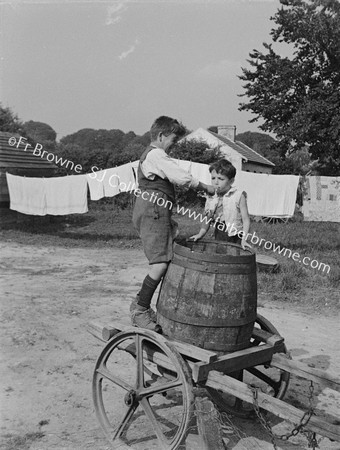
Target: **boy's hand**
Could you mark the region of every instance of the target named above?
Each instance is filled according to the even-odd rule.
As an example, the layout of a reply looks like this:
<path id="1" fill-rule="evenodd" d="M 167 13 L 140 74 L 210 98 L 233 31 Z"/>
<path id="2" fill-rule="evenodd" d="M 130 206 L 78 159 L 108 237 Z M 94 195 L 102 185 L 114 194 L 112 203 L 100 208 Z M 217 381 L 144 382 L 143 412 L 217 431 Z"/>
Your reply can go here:
<path id="1" fill-rule="evenodd" d="M 248 243 L 247 243 L 245 239 L 242 239 L 241 242 L 242 249 L 245 250 L 247 248 L 252 248 L 252 246 Z"/>
<path id="2" fill-rule="evenodd" d="M 214 195 L 215 193 L 215 188 L 211 185 L 207 185 L 206 190 L 209 195 Z"/>
<path id="3" fill-rule="evenodd" d="M 197 235 L 194 235 L 188 238 L 190 240 L 192 240 L 196 242 L 198 240 L 202 237 L 200 234 L 195 234 Z"/>

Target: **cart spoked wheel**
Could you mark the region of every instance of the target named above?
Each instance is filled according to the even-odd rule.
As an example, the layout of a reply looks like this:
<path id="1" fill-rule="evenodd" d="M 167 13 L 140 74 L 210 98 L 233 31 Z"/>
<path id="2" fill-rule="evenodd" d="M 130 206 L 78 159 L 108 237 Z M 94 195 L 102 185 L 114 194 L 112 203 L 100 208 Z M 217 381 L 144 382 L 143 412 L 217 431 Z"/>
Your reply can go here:
<path id="1" fill-rule="evenodd" d="M 275 224 L 278 223 L 288 223 L 289 219 L 289 217 L 270 217 L 264 216 L 259 220 L 263 223 Z"/>
<path id="2" fill-rule="evenodd" d="M 288 387 L 290 377 L 290 373 L 279 369 L 262 364 L 254 367 L 248 368 L 231 375 L 244 383 L 258 387 L 263 392 L 276 398 L 281 399 L 283 398 Z M 232 414 L 238 417 L 247 418 L 255 417 L 253 405 L 238 398 L 207 386 L 207 391 L 221 411 Z M 279 335 L 275 327 L 266 319 L 262 316 L 258 314 L 255 323 L 256 326 L 265 331 Z M 261 343 L 259 340 L 251 339 L 251 346 L 257 346 Z M 282 353 L 288 354 L 286 346 L 282 345 Z"/>
<path id="3" fill-rule="evenodd" d="M 129 448 L 141 450 L 168 450 L 177 449 L 185 437 L 192 415 L 194 402 L 191 377 L 187 366 L 175 347 L 159 334 L 148 330 L 132 328 L 118 334 L 112 338 L 103 350 L 96 363 L 93 380 L 93 399 L 98 420 L 105 434 L 113 448 Z"/>

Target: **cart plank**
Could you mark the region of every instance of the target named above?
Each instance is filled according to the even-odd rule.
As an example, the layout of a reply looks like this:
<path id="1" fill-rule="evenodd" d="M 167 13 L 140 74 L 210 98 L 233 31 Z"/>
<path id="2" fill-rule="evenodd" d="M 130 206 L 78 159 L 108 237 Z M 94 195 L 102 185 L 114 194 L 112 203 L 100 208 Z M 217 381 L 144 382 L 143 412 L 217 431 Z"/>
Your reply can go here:
<path id="1" fill-rule="evenodd" d="M 276 346 L 284 343 L 284 339 L 283 337 L 278 335 L 272 334 L 266 331 L 256 327 L 254 327 L 252 334 L 253 338 L 262 342 L 264 342 L 273 346 Z"/>
<path id="2" fill-rule="evenodd" d="M 194 361 L 202 361 L 206 363 L 209 363 L 218 359 L 218 356 L 215 352 L 197 347 L 188 343 L 177 341 L 166 336 L 167 340 L 176 347 L 176 348 L 181 355 Z M 128 325 L 123 323 L 115 323 L 115 325 L 103 325 L 97 322 L 89 322 L 87 325 L 87 330 L 94 336 L 103 342 L 107 342 L 113 337 L 117 334 L 122 331 L 132 331 L 135 329 L 132 325 Z"/>
<path id="3" fill-rule="evenodd" d="M 232 395 L 237 397 L 253 405 L 253 394 L 250 387 L 246 384 L 228 376 L 215 371 L 211 371 L 208 376 L 205 385 Z M 288 421 L 294 424 L 299 424 L 304 414 L 304 412 L 278 399 L 263 393 L 259 389 L 257 396 L 259 407 L 264 409 L 274 414 L 279 417 Z M 334 440 L 340 442 L 340 426 L 328 422 L 318 417 L 312 416 L 305 428 L 316 433 Z M 334 416 L 334 421 L 338 420 Z"/>
<path id="4" fill-rule="evenodd" d="M 314 381 L 325 387 L 327 387 L 340 392 L 340 379 L 337 374 L 319 369 L 313 368 L 303 363 L 298 361 L 294 361 L 287 359 L 285 355 L 279 354 L 273 356 L 270 365 L 279 369 L 284 370 L 301 377 L 306 379 Z"/>

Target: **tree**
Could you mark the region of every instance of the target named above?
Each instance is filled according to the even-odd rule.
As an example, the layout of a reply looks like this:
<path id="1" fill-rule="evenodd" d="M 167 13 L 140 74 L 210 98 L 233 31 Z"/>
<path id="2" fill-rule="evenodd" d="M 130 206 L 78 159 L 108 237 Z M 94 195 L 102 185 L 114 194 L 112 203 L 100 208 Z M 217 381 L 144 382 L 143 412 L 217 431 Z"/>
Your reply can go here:
<path id="1" fill-rule="evenodd" d="M 169 156 L 176 159 L 187 160 L 194 162 L 198 162 L 204 164 L 209 164 L 215 161 L 219 158 L 224 157 L 220 153 L 218 148 L 211 149 L 207 143 L 203 141 L 195 140 L 187 140 L 183 139 L 171 149 Z"/>
<path id="2" fill-rule="evenodd" d="M 55 142 L 57 134 L 51 126 L 45 123 L 41 122 L 34 121 L 30 120 L 32 121 L 25 122 L 23 126 L 26 131 L 27 135 L 36 142 L 43 144 L 47 141 L 50 142 Z"/>
<path id="3" fill-rule="evenodd" d="M 1 103 L 0 106 L 0 131 L 5 132 L 17 133 L 23 135 L 23 128 L 22 130 L 23 125 L 16 114 L 13 113 L 10 108 L 6 107 L 6 108 L 1 106 Z"/>
<path id="4" fill-rule="evenodd" d="M 83 129 L 62 138 L 58 146 L 57 153 L 70 159 L 75 158 L 82 167 L 85 172 L 90 172 L 93 167 L 97 167 L 100 170 L 117 166 L 139 159 L 142 152 L 150 141 L 149 133 L 139 136 L 131 131 L 127 133 L 117 129 L 108 130 L 102 129 L 98 130 L 90 129 Z"/>
<path id="5" fill-rule="evenodd" d="M 236 139 L 237 140 L 242 142 L 254 150 L 258 153 L 270 160 L 272 156 L 276 156 L 277 152 L 272 150 L 272 146 L 275 142 L 274 138 L 267 134 L 255 132 L 248 131 L 243 133 L 237 134 Z"/>
<path id="6" fill-rule="evenodd" d="M 256 116 L 251 123 L 261 118 L 265 121 L 259 128 L 265 131 L 271 131 L 277 135 L 278 141 L 275 145 L 281 155 L 286 154 L 288 150 L 293 152 L 308 146 L 313 159 L 318 159 L 318 169 L 321 174 L 330 175 L 340 175 L 340 3 L 336 0 L 280 0 L 282 5 L 272 19 L 278 27 L 271 29 L 273 43 L 269 44 L 264 43 L 265 53 L 255 50 L 250 54 L 251 69 L 242 69 L 243 75 L 239 78 L 247 83 L 243 86 L 249 99 L 248 103 L 241 103 L 239 109 L 252 111 Z M 293 48 L 292 58 L 280 56 L 273 48 L 274 43 L 286 43 Z"/>

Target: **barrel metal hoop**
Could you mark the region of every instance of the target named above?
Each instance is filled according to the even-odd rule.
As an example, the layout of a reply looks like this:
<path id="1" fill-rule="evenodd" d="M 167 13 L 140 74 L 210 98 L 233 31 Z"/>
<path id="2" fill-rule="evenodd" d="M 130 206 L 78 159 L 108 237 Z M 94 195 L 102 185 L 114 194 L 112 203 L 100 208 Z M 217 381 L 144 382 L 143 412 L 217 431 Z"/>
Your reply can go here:
<path id="1" fill-rule="evenodd" d="M 208 273 L 213 273 L 220 274 L 224 273 L 233 274 L 245 275 L 247 274 L 256 273 L 256 266 L 255 261 L 252 261 L 252 264 L 244 264 L 240 267 L 234 267 L 231 265 L 226 265 L 220 266 L 209 264 L 204 264 L 204 261 L 200 263 L 196 262 L 192 262 L 189 260 L 183 260 L 175 254 L 171 262 L 182 267 L 201 272 Z M 244 263 L 244 261 L 241 262 Z"/>
<path id="2" fill-rule="evenodd" d="M 176 313 L 176 311 L 172 312 L 168 311 L 164 312 L 158 309 L 156 314 L 159 314 L 165 318 L 172 321 L 183 324 L 198 326 L 202 327 L 202 326 L 210 328 L 223 328 L 227 326 L 230 327 L 237 327 L 255 322 L 257 315 L 255 310 L 254 313 L 251 317 L 241 318 L 228 318 L 224 319 L 208 318 L 199 317 L 201 318 L 189 317 L 189 318 L 185 315 Z"/>
<path id="3" fill-rule="evenodd" d="M 256 262 L 255 254 L 242 255 L 236 256 L 231 255 L 215 254 L 209 254 L 201 252 L 193 251 L 189 248 L 175 243 L 174 246 L 174 254 L 186 257 L 193 260 L 203 261 L 230 265 L 237 264 L 251 264 L 252 262 Z M 222 244 L 219 241 L 218 244 Z"/>

